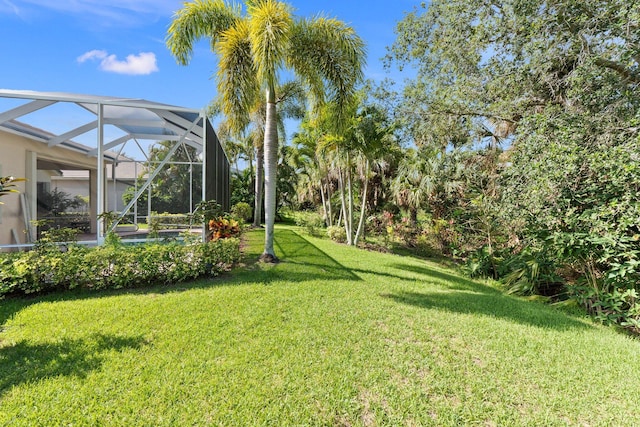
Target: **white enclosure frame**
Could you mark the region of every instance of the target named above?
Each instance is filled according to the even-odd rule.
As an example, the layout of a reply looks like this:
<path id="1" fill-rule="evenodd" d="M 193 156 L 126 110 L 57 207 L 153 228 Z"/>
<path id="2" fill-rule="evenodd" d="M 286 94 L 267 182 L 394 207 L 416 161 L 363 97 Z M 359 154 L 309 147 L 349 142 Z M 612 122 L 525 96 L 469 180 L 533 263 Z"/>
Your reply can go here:
<path id="1" fill-rule="evenodd" d="M 30 127 L 27 137 L 39 140 L 51 147 L 61 144 L 71 147 L 80 145 L 70 140 L 91 131 L 97 130 L 96 146 L 87 150 L 85 154 L 96 158 L 97 182 L 96 223 L 97 237 L 95 243 L 102 244 L 106 235 L 101 213 L 105 212 L 106 189 L 105 178 L 105 157 L 111 162 L 119 156 L 107 150 L 121 150 L 128 141 L 134 140 L 140 149 L 139 140 L 157 141 L 175 141 L 168 155 L 153 171 L 149 170 L 146 182 L 137 188 L 137 193 L 133 199 L 125 208 L 113 226 L 124 216 L 165 165 L 171 161 L 171 157 L 182 144 L 196 148 L 202 163 L 202 199 L 206 201 L 207 189 L 207 163 L 206 146 L 207 136 L 216 140 L 215 135 L 206 135 L 212 128 L 204 110 L 197 110 L 143 100 L 53 92 L 42 92 L 0 89 L 0 98 L 11 98 L 25 100 L 23 104 L 5 111 L 0 111 L 0 130 L 9 130 L 14 133 L 19 133 L 20 123 L 16 119 L 60 103 L 75 104 L 94 115 L 95 119 L 62 133 L 43 128 L 46 133 L 36 134 Z M 114 126 L 126 134 L 110 141 L 105 140 L 105 126 Z"/>

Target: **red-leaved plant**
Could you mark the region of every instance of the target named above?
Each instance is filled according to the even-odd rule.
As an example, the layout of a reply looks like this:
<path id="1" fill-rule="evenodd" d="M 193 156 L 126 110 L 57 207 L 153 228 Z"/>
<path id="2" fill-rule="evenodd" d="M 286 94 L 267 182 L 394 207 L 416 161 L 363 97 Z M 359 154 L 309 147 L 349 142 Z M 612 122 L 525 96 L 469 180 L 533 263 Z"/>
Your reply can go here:
<path id="1" fill-rule="evenodd" d="M 222 217 L 217 217 L 209 221 L 209 239 L 214 241 L 220 239 L 234 237 L 238 236 L 241 232 L 240 225 L 237 220 L 233 219 L 229 219 Z"/>

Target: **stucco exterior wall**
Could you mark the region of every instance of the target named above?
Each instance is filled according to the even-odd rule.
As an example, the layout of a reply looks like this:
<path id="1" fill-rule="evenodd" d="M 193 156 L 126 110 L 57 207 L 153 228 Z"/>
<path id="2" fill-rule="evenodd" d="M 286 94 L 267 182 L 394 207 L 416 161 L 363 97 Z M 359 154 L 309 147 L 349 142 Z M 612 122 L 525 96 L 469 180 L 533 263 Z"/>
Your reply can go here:
<path id="1" fill-rule="evenodd" d="M 76 152 L 59 146 L 51 147 L 41 142 L 0 130 L 0 172 L 2 176 L 11 176 L 23 178 L 27 178 L 28 182 L 20 182 L 17 187 L 26 198 L 26 205 L 32 219 L 36 219 L 36 195 L 37 189 L 36 184 L 38 179 L 37 168 L 37 160 L 46 160 L 94 171 L 96 167 L 96 159 L 89 157 L 82 153 Z M 12 236 L 13 229 L 20 239 L 20 243 L 26 243 L 25 231 L 28 226 L 25 222 L 19 194 L 11 194 L 3 197 L 0 201 L 4 203 L 0 208 L 0 245 L 17 243 Z"/>
<path id="2" fill-rule="evenodd" d="M 21 220 L 22 214 L 21 214 L 19 194 L 11 193 L 0 198 L 4 204 L 0 206 L 0 244 L 7 244 L 14 243 L 11 233 L 12 228 L 16 231 L 20 239 L 24 239 L 24 221 Z M 4 176 L 25 177 L 25 150 L 6 145 L 4 138 L 0 137 L 0 175 Z M 26 187 L 25 182 L 19 182 L 16 187 L 23 193 Z"/>

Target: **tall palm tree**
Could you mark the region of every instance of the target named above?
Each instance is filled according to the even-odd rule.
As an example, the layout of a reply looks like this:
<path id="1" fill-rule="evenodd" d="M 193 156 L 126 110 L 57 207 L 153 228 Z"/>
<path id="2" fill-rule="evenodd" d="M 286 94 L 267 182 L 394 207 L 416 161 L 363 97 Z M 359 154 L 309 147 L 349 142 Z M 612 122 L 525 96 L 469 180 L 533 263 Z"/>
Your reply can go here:
<path id="1" fill-rule="evenodd" d="M 338 20 L 321 16 L 309 19 L 295 18 L 290 5 L 276 0 L 246 0 L 247 11 L 243 16 L 241 6 L 221 0 L 194 0 L 177 12 L 168 31 L 167 45 L 180 64 L 187 65 L 192 57 L 194 43 L 201 38 L 209 39 L 213 51 L 219 56 L 218 79 L 218 92 L 222 95 L 223 113 L 233 117 L 239 129 L 249 122 L 249 112 L 260 92 L 264 91 L 266 103 L 266 114 L 264 140 L 265 162 L 265 246 L 261 260 L 273 262 L 277 261 L 273 246 L 273 231 L 276 203 L 276 171 L 278 156 L 278 141 L 276 104 L 278 75 L 284 69 L 291 70 L 306 85 L 316 104 L 322 103 L 328 95 L 338 107 L 340 124 L 344 123 L 344 114 L 355 91 L 356 84 L 362 79 L 365 56 L 364 44 L 351 27 Z"/>

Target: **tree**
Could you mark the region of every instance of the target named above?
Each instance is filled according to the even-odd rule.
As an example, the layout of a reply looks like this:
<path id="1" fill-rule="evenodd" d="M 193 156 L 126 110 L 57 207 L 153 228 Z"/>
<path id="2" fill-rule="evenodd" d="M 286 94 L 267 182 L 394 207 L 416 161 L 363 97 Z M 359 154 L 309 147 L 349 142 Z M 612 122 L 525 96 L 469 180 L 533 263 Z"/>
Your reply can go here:
<path id="1" fill-rule="evenodd" d="M 335 117 L 335 113 L 331 106 L 325 110 L 324 124 L 325 132 L 318 144 L 317 150 L 324 156 L 330 156 L 332 163 L 330 167 L 334 168 L 337 174 L 341 205 L 342 209 L 341 215 L 345 228 L 347 244 L 356 246 L 363 232 L 367 206 L 369 182 L 373 171 L 371 164 L 384 165 L 385 155 L 392 152 L 395 144 L 394 129 L 380 109 L 363 101 L 364 94 L 351 105 L 351 116 L 345 131 L 339 135 L 330 131 L 335 127 L 331 125 Z M 354 222 L 354 176 L 360 179 L 360 214 L 357 228 Z"/>
<path id="2" fill-rule="evenodd" d="M 296 152 L 296 163 L 294 167 L 299 177 L 298 190 L 298 198 L 300 203 L 309 202 L 315 205 L 316 199 L 316 191 L 320 193 L 320 198 L 326 225 L 333 226 L 333 213 L 331 201 L 334 187 L 329 171 L 329 161 L 319 152 L 318 145 L 325 131 L 322 127 L 321 118 L 307 115 L 300 125 L 300 131 L 295 134 L 292 139 Z"/>
<path id="3" fill-rule="evenodd" d="M 261 204 L 263 199 L 264 179 L 264 139 L 266 116 L 266 106 L 263 98 L 258 98 L 250 113 L 250 122 L 247 129 L 244 129 L 240 137 L 240 143 L 234 140 L 230 130 L 236 127 L 233 122 L 234 117 L 228 117 L 222 121 L 219 127 L 221 131 L 220 139 L 225 141 L 225 148 L 228 143 L 231 153 L 235 153 L 238 157 L 243 156 L 248 162 L 253 177 L 253 158 L 256 158 L 254 185 L 255 190 L 254 199 L 253 227 L 260 227 L 262 217 Z M 275 103 L 280 106 L 280 112 L 277 117 L 278 134 L 282 136 L 286 135 L 284 118 L 300 119 L 304 118 L 305 102 L 304 88 L 298 81 L 291 81 L 277 87 L 278 97 Z M 215 115 L 222 110 L 220 99 L 210 105 L 210 111 Z"/>
<path id="4" fill-rule="evenodd" d="M 233 122 L 241 129 L 249 122 L 249 113 L 260 91 L 264 89 L 266 108 L 264 143 L 265 157 L 265 218 L 266 226 L 264 254 L 260 258 L 266 261 L 277 261 L 273 247 L 273 227 L 275 218 L 278 150 L 278 140 L 276 116 L 277 85 L 279 72 L 284 69 L 292 70 L 308 88 L 316 103 L 320 103 L 328 96 L 337 105 L 340 119 L 338 124 L 343 124 L 346 108 L 354 94 L 355 86 L 362 77 L 362 69 L 365 59 L 364 44 L 351 27 L 340 21 L 322 16 L 308 19 L 294 17 L 290 5 L 276 0 L 252 0 L 246 2 L 247 12 L 244 16 L 240 8 L 220 0 L 196 0 L 177 12 L 168 32 L 167 45 L 180 64 L 187 65 L 192 55 L 194 42 L 202 38 L 209 39 L 213 50 L 220 58 L 218 70 L 218 91 L 222 95 L 223 113 L 234 118 Z"/>
<path id="5" fill-rule="evenodd" d="M 416 78 L 405 88 L 402 112 L 418 143 L 428 139 L 428 131 L 434 124 L 457 123 L 451 138 L 452 145 L 462 137 L 477 141 L 488 138 L 490 149 L 484 159 L 476 157 L 478 167 L 483 169 L 484 188 L 476 188 L 476 200 L 483 203 L 485 215 L 502 223 L 515 247 L 509 249 L 508 254 L 542 254 L 553 258 L 553 264 L 591 288 L 582 301 L 589 307 L 603 307 L 609 297 L 598 300 L 603 293 L 626 288 L 636 288 L 640 275 L 640 243 L 637 156 L 640 134 L 640 99 L 637 89 L 640 84 L 640 42 L 639 36 L 640 3 L 623 0 L 535 0 L 529 1 L 433 0 L 406 16 L 397 26 L 398 39 L 389 53 L 389 65 L 394 62 L 403 67 L 409 64 L 417 66 Z M 509 145 L 502 156 L 490 151 L 501 138 Z M 491 232 L 492 224 L 486 223 L 482 228 Z"/>

